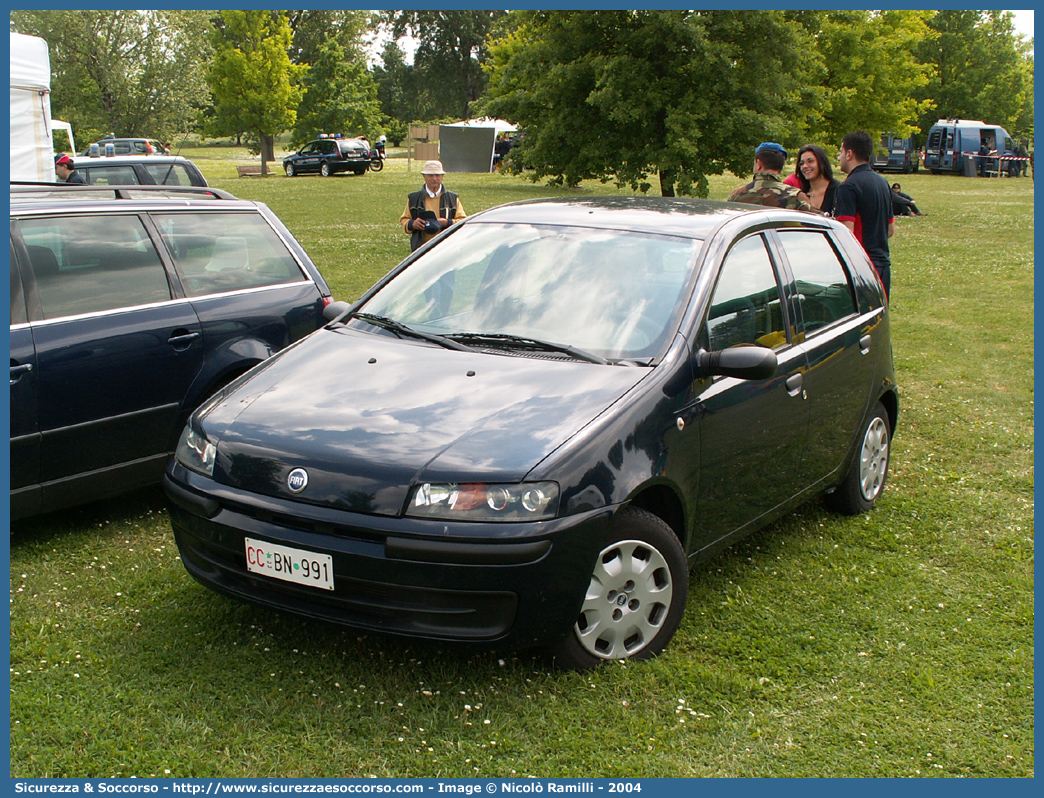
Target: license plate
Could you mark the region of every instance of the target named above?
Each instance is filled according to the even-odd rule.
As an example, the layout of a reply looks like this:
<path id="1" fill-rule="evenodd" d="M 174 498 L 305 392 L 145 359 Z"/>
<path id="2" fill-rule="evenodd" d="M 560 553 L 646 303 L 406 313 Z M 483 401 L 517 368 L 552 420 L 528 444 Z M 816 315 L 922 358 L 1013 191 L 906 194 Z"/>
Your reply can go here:
<path id="1" fill-rule="evenodd" d="M 332 556 L 245 538 L 246 565 L 249 572 L 302 585 L 334 590 Z"/>

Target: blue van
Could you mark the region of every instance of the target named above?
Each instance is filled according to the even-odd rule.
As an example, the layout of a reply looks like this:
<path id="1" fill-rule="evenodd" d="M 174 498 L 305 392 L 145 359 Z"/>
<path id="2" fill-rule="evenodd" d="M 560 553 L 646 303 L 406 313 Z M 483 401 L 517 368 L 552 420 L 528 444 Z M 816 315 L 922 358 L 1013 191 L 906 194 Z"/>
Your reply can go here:
<path id="1" fill-rule="evenodd" d="M 1018 157 L 1017 149 L 1010 135 L 1003 127 L 979 121 L 956 119 L 941 119 L 929 130 L 923 165 L 933 173 L 956 173 L 968 176 L 998 174 L 1002 170 L 1012 177 L 1018 176 L 1020 166 L 1018 160 L 1008 160 Z"/>
<path id="2" fill-rule="evenodd" d="M 916 140 L 913 136 L 902 138 L 892 133 L 884 133 L 881 137 L 879 146 L 872 159 L 871 166 L 876 171 L 895 171 L 907 174 L 919 171 L 919 160 Z"/>

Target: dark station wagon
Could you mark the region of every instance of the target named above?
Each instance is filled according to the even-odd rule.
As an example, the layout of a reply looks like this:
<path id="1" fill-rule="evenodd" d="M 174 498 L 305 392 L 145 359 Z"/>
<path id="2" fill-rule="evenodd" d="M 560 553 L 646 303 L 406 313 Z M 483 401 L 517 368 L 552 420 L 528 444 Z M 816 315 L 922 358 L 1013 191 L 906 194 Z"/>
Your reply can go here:
<path id="1" fill-rule="evenodd" d="M 332 305 L 337 315 L 324 329 L 285 350 L 215 396 L 191 416 L 165 478 L 176 539 L 187 571 L 210 588 L 263 605 L 368 630 L 438 640 L 507 647 L 549 646 L 560 666 L 589 667 L 606 660 L 654 656 L 671 640 L 685 605 L 690 566 L 799 504 L 822 494 L 842 513 L 867 512 L 882 494 L 898 409 L 887 302 L 872 266 L 854 237 L 839 222 L 807 213 L 683 199 L 609 198 L 535 201 L 492 208 L 448 229 L 393 270 L 351 307 Z"/>
<path id="2" fill-rule="evenodd" d="M 266 206 L 211 189 L 175 189 L 158 186 L 111 189 L 82 186 L 12 186 L 10 201 L 10 300 L 11 518 L 16 519 L 101 498 L 160 480 L 189 413 L 213 392 L 279 350 L 325 324 L 322 312 L 331 299 L 325 282 L 298 243 Z"/>
<path id="3" fill-rule="evenodd" d="M 283 159 L 284 172 L 289 177 L 307 173 L 317 173 L 325 177 L 341 172 L 351 171 L 358 176 L 366 172 L 370 162 L 370 148 L 359 139 L 327 137 L 310 142 L 297 152 Z"/>

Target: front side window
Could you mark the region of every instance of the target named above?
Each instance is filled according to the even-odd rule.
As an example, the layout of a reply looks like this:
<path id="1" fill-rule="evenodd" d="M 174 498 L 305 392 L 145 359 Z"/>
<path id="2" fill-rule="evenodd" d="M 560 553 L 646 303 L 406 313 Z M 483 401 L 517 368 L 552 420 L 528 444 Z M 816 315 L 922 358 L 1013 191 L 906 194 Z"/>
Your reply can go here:
<path id="1" fill-rule="evenodd" d="M 261 215 L 254 213 L 210 213 L 159 214 L 152 216 L 172 256 L 186 293 L 189 297 L 296 282 L 305 279 L 300 268 L 282 241 Z"/>
<path id="2" fill-rule="evenodd" d="M 780 230 L 779 237 L 795 278 L 798 298 L 804 322 L 805 333 L 809 333 L 856 313 L 857 309 L 853 288 L 847 272 L 825 233 L 805 230 Z"/>
<path id="3" fill-rule="evenodd" d="M 44 319 L 49 319 L 148 304 L 171 299 L 165 268 L 138 216 L 103 216 L 93 215 L 39 219 L 23 219 L 18 223 L 34 273 Z"/>
<path id="4" fill-rule="evenodd" d="M 743 345 L 753 345 L 776 348 L 787 343 L 786 326 L 782 302 L 773 267 L 763 237 L 754 235 L 740 241 L 730 250 L 723 264 L 711 302 L 706 328 L 709 346 L 712 351 Z"/>

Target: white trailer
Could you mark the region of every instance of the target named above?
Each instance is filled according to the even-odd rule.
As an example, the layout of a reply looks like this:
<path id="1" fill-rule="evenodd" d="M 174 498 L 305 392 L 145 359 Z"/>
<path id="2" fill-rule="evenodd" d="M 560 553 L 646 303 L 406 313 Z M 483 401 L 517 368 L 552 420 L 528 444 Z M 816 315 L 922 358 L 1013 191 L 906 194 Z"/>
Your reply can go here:
<path id="1" fill-rule="evenodd" d="M 11 142 L 10 181 L 28 181 L 55 182 L 50 103 L 50 71 L 48 45 L 42 38 L 10 32 L 10 71 L 11 93 L 10 120 Z"/>

